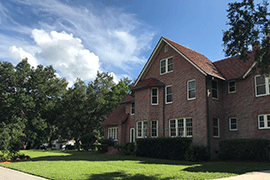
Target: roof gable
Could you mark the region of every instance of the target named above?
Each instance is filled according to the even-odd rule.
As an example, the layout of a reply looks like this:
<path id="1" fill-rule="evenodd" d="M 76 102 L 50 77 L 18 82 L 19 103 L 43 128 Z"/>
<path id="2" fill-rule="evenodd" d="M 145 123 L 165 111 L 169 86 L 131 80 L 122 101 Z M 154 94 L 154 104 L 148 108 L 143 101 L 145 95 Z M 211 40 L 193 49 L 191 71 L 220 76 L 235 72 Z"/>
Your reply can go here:
<path id="1" fill-rule="evenodd" d="M 144 79 L 139 81 L 132 89 L 133 90 L 139 89 L 147 87 L 160 87 L 165 86 L 165 85 L 155 78 L 147 78 L 149 79 Z"/>
<path id="2" fill-rule="evenodd" d="M 167 44 L 177 52 L 189 62 L 197 69 L 202 73 L 205 75 L 211 75 L 224 80 L 224 78 L 217 68 L 216 68 L 210 60 L 200 53 L 197 52 L 179 44 L 164 37 L 161 37 L 159 41 L 145 65 L 135 83 L 135 87 L 141 79 L 143 79 L 151 65 L 163 42 Z"/>

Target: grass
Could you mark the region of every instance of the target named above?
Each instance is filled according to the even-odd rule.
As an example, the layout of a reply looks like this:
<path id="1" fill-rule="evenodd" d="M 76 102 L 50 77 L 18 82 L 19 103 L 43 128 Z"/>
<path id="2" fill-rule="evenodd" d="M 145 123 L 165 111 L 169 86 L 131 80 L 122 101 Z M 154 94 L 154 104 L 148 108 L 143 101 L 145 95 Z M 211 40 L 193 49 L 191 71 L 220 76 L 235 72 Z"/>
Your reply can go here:
<path id="1" fill-rule="evenodd" d="M 109 180 L 117 179 L 130 180 L 143 180 L 141 179 L 150 180 L 190 179 L 213 179 L 232 176 L 254 171 L 270 170 L 270 163 L 262 163 L 218 162 L 196 163 L 181 161 L 165 160 L 159 159 L 143 158 L 128 156 L 107 155 L 88 152 L 66 151 L 20 151 L 24 153 L 32 158 L 26 161 L 10 163 L 0 165 L 10 168 L 51 179 L 59 180 L 63 179 L 98 180 L 104 179 Z"/>

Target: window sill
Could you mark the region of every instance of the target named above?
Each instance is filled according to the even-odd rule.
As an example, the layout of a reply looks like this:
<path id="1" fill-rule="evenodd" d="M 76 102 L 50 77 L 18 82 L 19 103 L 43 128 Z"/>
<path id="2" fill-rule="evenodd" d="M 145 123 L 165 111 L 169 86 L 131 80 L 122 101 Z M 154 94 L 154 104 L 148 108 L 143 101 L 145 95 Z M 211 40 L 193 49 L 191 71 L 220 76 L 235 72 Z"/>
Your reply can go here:
<path id="1" fill-rule="evenodd" d="M 269 96 L 270 94 L 263 94 L 259 95 L 256 95 L 256 97 L 260 97 Z"/>

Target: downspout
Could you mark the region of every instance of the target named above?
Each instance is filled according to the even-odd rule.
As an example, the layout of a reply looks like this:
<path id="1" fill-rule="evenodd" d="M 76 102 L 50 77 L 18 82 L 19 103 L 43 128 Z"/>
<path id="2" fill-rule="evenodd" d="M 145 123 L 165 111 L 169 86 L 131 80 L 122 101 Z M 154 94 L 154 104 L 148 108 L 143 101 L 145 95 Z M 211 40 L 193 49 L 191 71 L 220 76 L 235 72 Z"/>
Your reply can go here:
<path id="1" fill-rule="evenodd" d="M 211 149 L 210 145 L 211 147 L 210 140 L 210 114 L 209 101 L 209 97 L 210 93 L 209 88 L 209 82 L 211 81 L 208 81 L 208 76 L 206 76 L 206 103 L 207 119 L 207 143 L 208 151 L 210 159 L 211 159 Z"/>
<path id="2" fill-rule="evenodd" d="M 163 105 L 162 110 L 163 108 L 163 137 L 165 137 L 165 88 L 167 87 L 164 87 L 163 92 Z"/>

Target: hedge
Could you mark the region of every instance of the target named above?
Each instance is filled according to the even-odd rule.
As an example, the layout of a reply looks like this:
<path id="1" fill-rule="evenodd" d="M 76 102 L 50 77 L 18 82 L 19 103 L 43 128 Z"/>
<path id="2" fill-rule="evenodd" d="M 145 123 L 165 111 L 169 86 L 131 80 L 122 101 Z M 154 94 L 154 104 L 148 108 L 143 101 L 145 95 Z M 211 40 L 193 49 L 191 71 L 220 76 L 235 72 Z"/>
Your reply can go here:
<path id="1" fill-rule="evenodd" d="M 174 138 L 169 137 L 161 137 L 157 138 L 152 138 L 136 139 L 137 148 L 136 151 L 136 156 L 149 157 L 154 158 L 169 159 L 184 160 L 184 156 L 186 151 L 192 142 L 192 138 L 182 138 L 178 137 Z"/>
<path id="2" fill-rule="evenodd" d="M 210 155 L 209 155 L 207 147 L 203 146 L 195 145 L 191 145 L 188 149 L 185 154 L 185 160 L 190 161 L 196 162 L 201 161 L 208 161 L 210 159 Z"/>
<path id="3" fill-rule="evenodd" d="M 219 141 L 219 147 L 220 151 L 219 154 L 219 158 L 223 160 L 247 160 L 264 161 L 268 161 L 269 159 L 269 148 L 270 140 L 264 139 L 257 139 L 253 138 L 255 139 L 231 139 L 223 140 Z"/>

